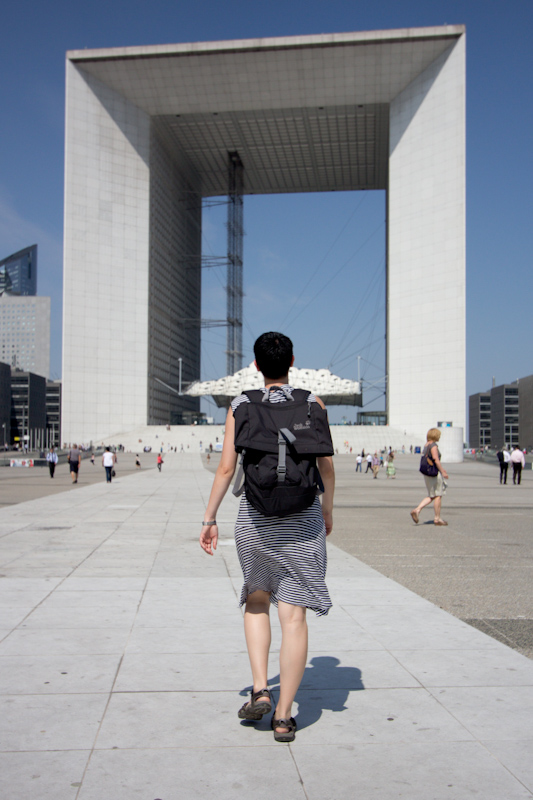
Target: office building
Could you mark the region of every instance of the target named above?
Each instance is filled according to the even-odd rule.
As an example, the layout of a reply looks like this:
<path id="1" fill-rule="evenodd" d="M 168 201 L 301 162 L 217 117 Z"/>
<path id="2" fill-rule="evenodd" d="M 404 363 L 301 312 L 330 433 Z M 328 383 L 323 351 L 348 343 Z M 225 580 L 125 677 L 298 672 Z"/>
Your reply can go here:
<path id="1" fill-rule="evenodd" d="M 197 410 L 198 399 L 172 392 L 178 382 L 178 361 L 182 359 L 184 384 L 200 378 L 202 199 L 222 195 L 235 199 L 228 162 L 242 167 L 241 195 L 384 189 L 387 193 L 387 423 L 421 436 L 439 420 L 451 421 L 461 460 L 465 410 L 465 29 L 463 25 L 441 27 L 289 37 L 285 38 L 72 51 L 67 54 L 64 286 L 63 437 L 67 440 L 98 440 L 148 424 L 166 423 L 176 414 Z M 231 281 L 236 307 L 242 300 L 242 285 Z M 446 336 L 431 335 L 437 318 Z M 227 308 L 227 326 L 241 324 Z"/>
<path id="2" fill-rule="evenodd" d="M 11 370 L 8 364 L 0 362 L 0 447 L 4 447 L 5 444 L 10 444 L 11 440 Z"/>
<path id="3" fill-rule="evenodd" d="M 0 295 L 6 294 L 22 296 L 35 296 L 37 291 L 37 245 L 33 245 L 5 258 L 0 261 Z"/>
<path id="4" fill-rule="evenodd" d="M 52 444 L 56 447 L 61 447 L 61 390 L 62 386 L 60 381 L 46 381 L 46 426 L 48 433 L 48 439 L 47 443 Z"/>
<path id="5" fill-rule="evenodd" d="M 491 396 L 490 392 L 482 392 L 469 396 L 469 447 L 476 449 L 491 445 Z"/>
<path id="6" fill-rule="evenodd" d="M 13 442 L 22 444 L 27 443 L 31 448 L 37 443 L 44 448 L 46 440 L 46 381 L 44 377 L 28 372 L 11 370 L 11 434 Z"/>
<path id="7" fill-rule="evenodd" d="M 517 445 L 530 451 L 533 447 L 533 374 L 515 382 L 494 387 L 490 391 L 478 393 L 469 397 L 469 446 L 476 449 L 487 445 L 496 450 L 505 445 L 510 448 Z"/>
<path id="8" fill-rule="evenodd" d="M 521 447 L 527 448 L 528 452 L 533 452 L 533 375 L 518 380 L 519 396 L 519 434 Z"/>
<path id="9" fill-rule="evenodd" d="M 50 365 L 50 297 L 22 296 L 3 294 L 0 298 L 0 361 L 9 364 L 12 368 L 27 371 L 48 378 Z"/>
<path id="10" fill-rule="evenodd" d="M 499 448 L 505 443 L 509 448 L 520 444 L 519 427 L 519 390 L 518 383 L 500 385 L 491 389 L 491 439 L 493 447 Z"/>

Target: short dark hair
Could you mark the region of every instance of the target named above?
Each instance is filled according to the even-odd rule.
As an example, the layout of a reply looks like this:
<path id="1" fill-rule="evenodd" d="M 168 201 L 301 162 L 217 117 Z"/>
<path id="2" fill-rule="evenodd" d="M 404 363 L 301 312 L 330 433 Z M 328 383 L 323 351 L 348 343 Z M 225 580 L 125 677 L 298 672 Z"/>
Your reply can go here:
<path id="1" fill-rule="evenodd" d="M 291 340 L 286 336 L 277 332 L 268 332 L 262 334 L 256 341 L 254 345 L 254 354 L 257 365 L 264 376 L 271 379 L 275 379 L 286 376 L 290 368 L 293 355 L 293 345 Z"/>

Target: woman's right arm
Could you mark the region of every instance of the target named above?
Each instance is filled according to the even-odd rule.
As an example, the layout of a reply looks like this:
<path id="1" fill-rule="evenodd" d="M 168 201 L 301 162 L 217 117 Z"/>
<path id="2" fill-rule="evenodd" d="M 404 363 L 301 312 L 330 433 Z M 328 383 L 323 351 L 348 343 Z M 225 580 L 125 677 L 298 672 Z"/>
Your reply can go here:
<path id="1" fill-rule="evenodd" d="M 441 464 L 438 452 L 438 448 L 435 442 L 430 448 L 430 457 L 441 474 L 444 479 L 448 479 L 448 473 L 444 469 Z"/>
<path id="2" fill-rule="evenodd" d="M 204 517 L 204 521 L 210 521 L 215 520 L 218 509 L 231 483 L 235 470 L 237 459 L 237 454 L 234 447 L 234 437 L 235 423 L 232 411 L 230 407 L 226 420 L 225 433 L 221 459 L 216 472 Z M 200 545 L 205 552 L 211 555 L 216 548 L 218 539 L 218 526 L 216 525 L 203 526 L 200 537 Z"/>
<path id="3" fill-rule="evenodd" d="M 322 511 L 326 528 L 326 537 L 333 531 L 333 500 L 335 484 L 335 473 L 333 464 L 333 460 L 331 456 L 317 457 L 317 465 L 324 487 L 324 492 L 321 498 Z M 326 406 L 319 396 L 315 396 L 318 404 L 326 411 Z"/>

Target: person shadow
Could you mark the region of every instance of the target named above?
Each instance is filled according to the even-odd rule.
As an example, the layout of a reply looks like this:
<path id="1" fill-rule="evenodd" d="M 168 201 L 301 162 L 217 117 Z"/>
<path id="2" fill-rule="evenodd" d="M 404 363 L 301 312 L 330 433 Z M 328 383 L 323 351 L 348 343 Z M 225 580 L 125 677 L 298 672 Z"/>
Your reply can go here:
<path id="1" fill-rule="evenodd" d="M 295 699 L 298 704 L 298 712 L 296 720 L 300 730 L 316 723 L 321 718 L 323 710 L 329 710 L 335 712 L 341 712 L 347 709 L 346 703 L 351 692 L 365 690 L 360 669 L 350 666 L 342 666 L 339 658 L 332 656 L 315 656 L 310 661 L 304 672 L 302 680 Z M 259 722 L 241 721 L 244 726 L 254 725 L 260 731 L 270 729 L 270 713 Z M 279 690 L 279 674 L 268 681 L 268 689 Z M 248 686 L 240 692 L 241 696 L 249 696 L 253 686 Z M 277 698 L 274 696 L 274 707 Z"/>

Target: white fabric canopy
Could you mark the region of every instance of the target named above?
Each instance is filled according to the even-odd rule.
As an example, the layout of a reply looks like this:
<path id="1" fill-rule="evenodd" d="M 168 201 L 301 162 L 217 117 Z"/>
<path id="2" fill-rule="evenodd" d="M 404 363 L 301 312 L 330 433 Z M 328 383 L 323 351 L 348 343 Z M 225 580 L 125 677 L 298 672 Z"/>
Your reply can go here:
<path id="1" fill-rule="evenodd" d="M 300 369 L 292 367 L 289 372 L 289 384 L 294 387 L 308 390 L 319 396 L 326 405 L 347 405 L 362 406 L 362 396 L 359 382 L 341 378 L 332 374 L 328 369 Z M 264 378 L 252 362 L 249 366 L 232 375 L 216 380 L 200 382 L 196 382 L 189 387 L 185 394 L 192 396 L 212 396 L 219 407 L 228 407 L 231 400 L 246 390 L 263 388 L 264 384 Z"/>

